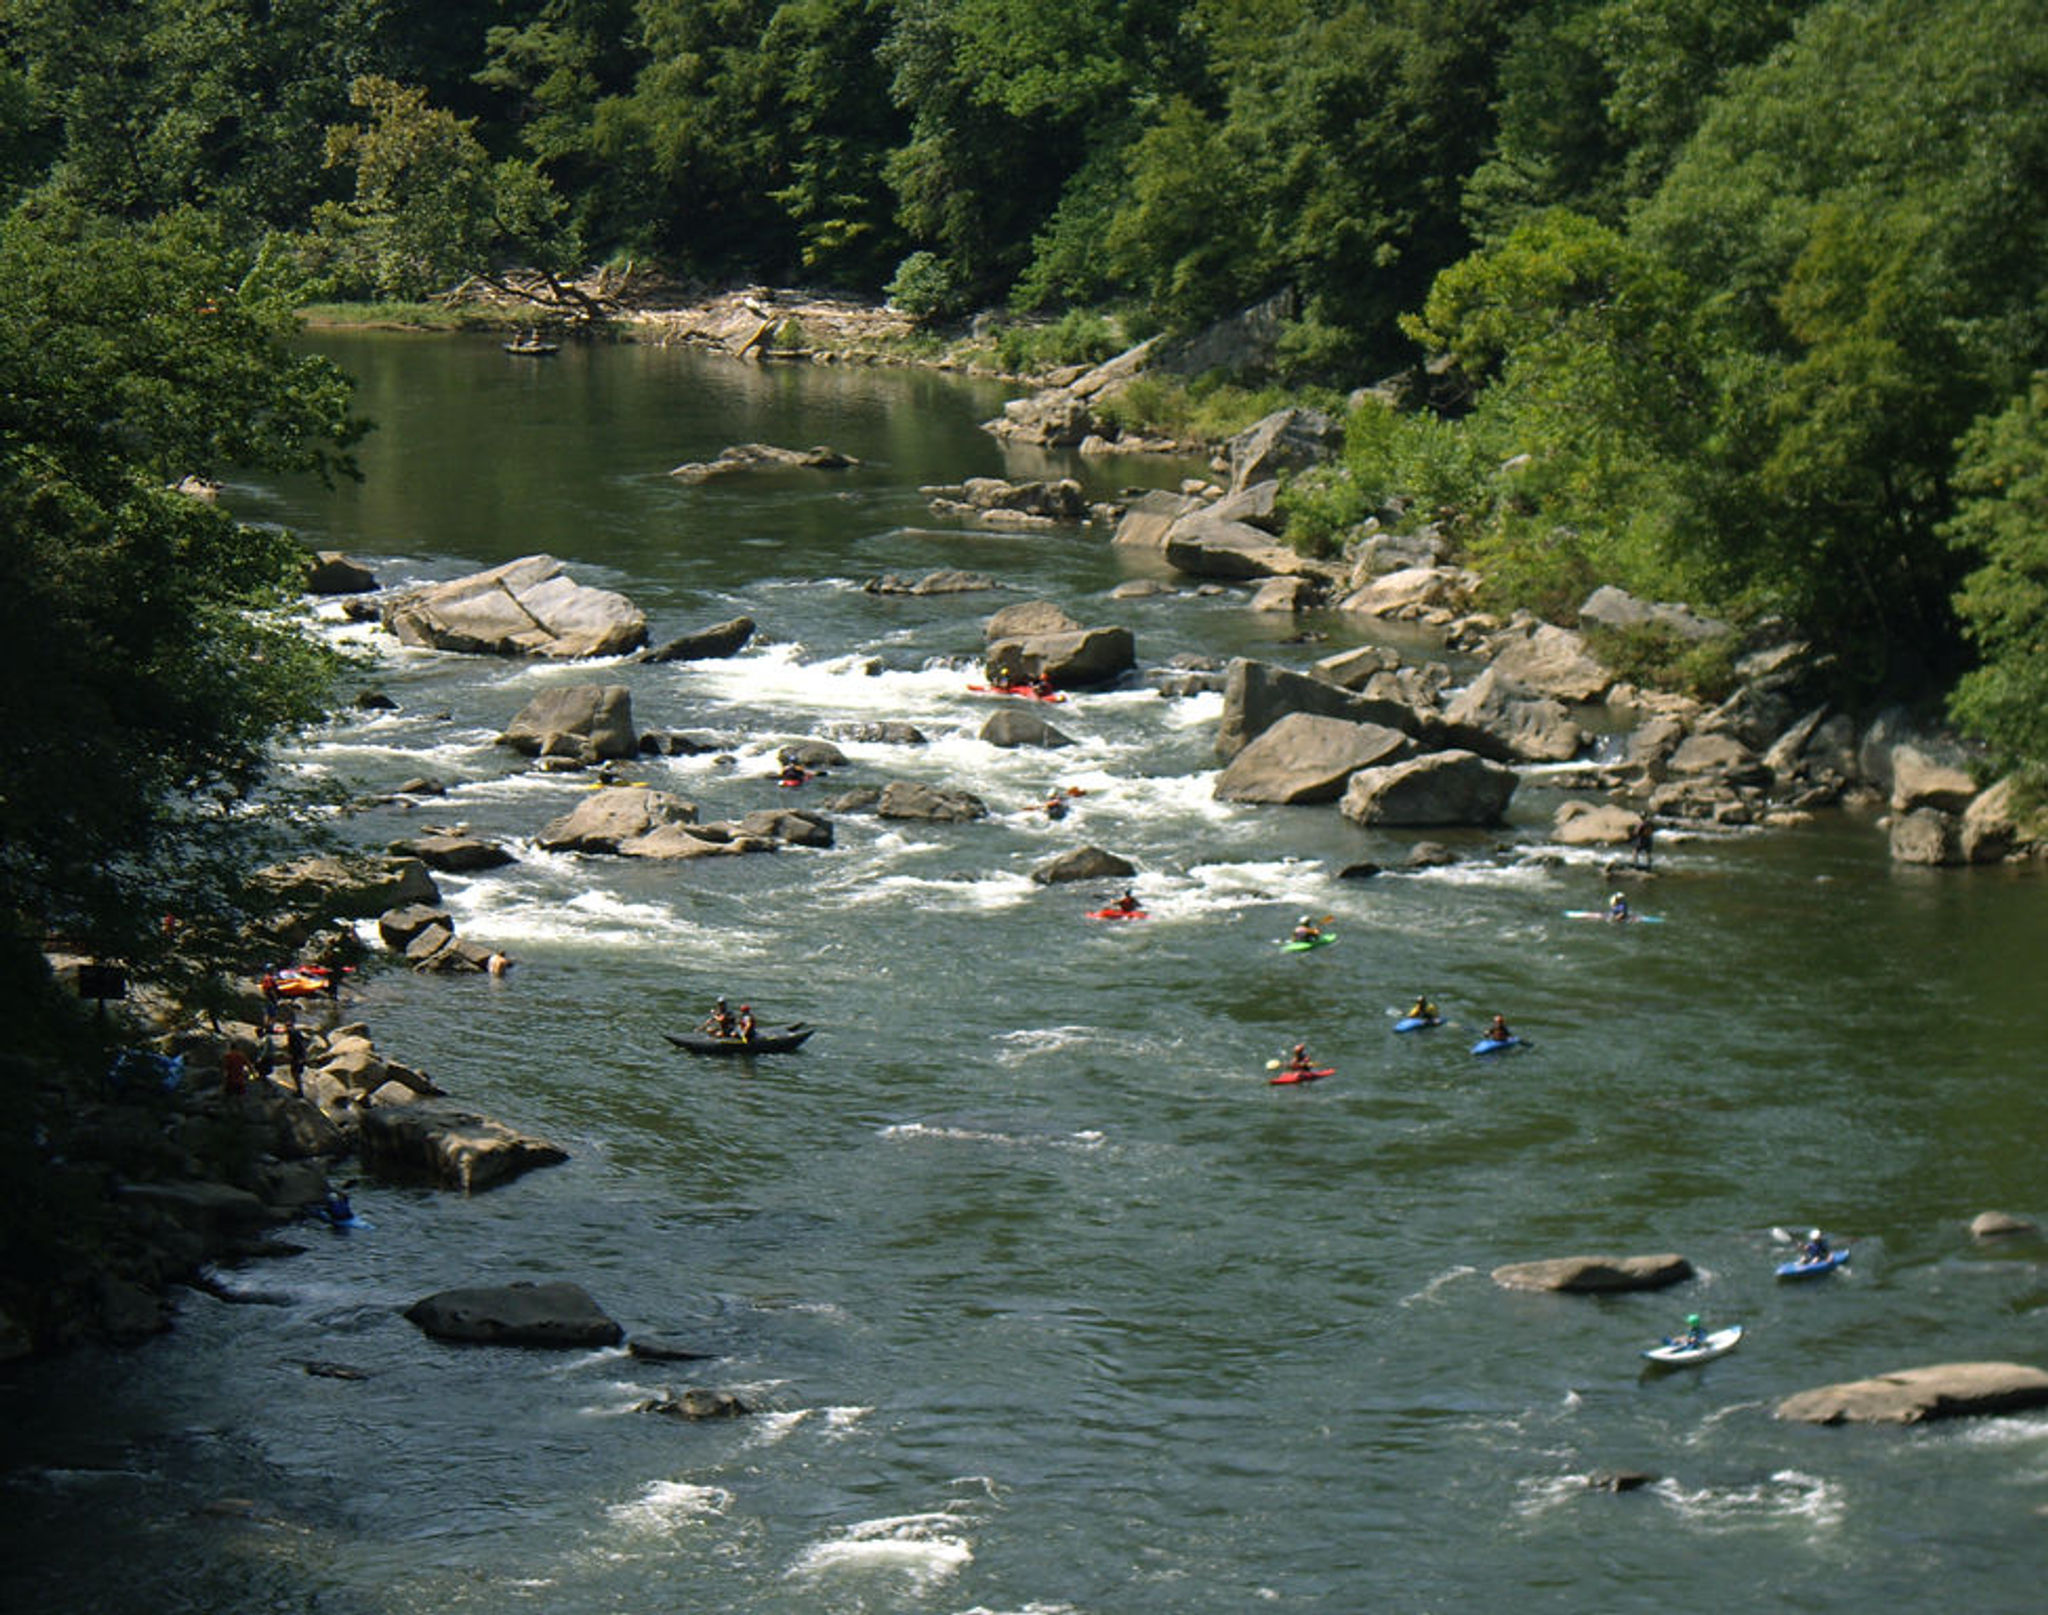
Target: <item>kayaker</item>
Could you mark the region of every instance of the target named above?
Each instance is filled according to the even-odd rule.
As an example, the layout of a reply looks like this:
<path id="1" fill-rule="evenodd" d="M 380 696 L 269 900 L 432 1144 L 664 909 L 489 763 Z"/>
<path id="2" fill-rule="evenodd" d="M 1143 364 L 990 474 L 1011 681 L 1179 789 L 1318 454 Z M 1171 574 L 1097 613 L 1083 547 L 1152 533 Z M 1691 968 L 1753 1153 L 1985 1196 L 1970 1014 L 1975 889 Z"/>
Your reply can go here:
<path id="1" fill-rule="evenodd" d="M 1312 942 L 1318 940 L 1322 934 L 1321 929 L 1312 916 L 1303 915 L 1293 928 L 1292 939 L 1297 942 Z"/>
<path id="2" fill-rule="evenodd" d="M 1128 889 L 1118 898 L 1113 906 L 1120 912 L 1127 914 L 1141 912 L 1141 905 L 1131 889 Z"/>
<path id="3" fill-rule="evenodd" d="M 1613 893 L 1609 901 L 1607 917 L 1610 921 L 1625 922 L 1631 918 L 1628 902 L 1624 893 L 1618 892 Z"/>
<path id="4" fill-rule="evenodd" d="M 1041 669 L 1030 681 L 1028 687 L 1032 694 L 1041 699 L 1050 699 L 1056 692 L 1056 687 L 1046 672 Z"/>
<path id="5" fill-rule="evenodd" d="M 1505 1043 L 1512 1040 L 1514 1036 L 1503 1016 L 1495 1013 L 1485 1033 L 1486 1040 Z"/>
<path id="6" fill-rule="evenodd" d="M 1407 1013 L 1408 1018 L 1420 1019 L 1433 1021 L 1439 1018 L 1439 1011 L 1432 1001 L 1425 995 L 1419 995 Z"/>
<path id="7" fill-rule="evenodd" d="M 1068 806 L 1064 793 L 1054 790 L 1041 806 L 1049 819 L 1056 821 L 1064 818 L 1068 811 Z"/>
<path id="8" fill-rule="evenodd" d="M 724 997 L 719 997 L 716 1001 L 713 1013 L 702 1024 L 702 1030 L 719 1037 L 735 1036 L 736 1022 Z"/>
<path id="9" fill-rule="evenodd" d="M 1802 1263 L 1813 1263 L 1827 1260 L 1832 1254 L 1831 1246 L 1817 1227 L 1809 1230 L 1806 1241 L 1801 1250 L 1800 1259 Z"/>
<path id="10" fill-rule="evenodd" d="M 1700 1314 L 1690 1314 L 1686 1320 L 1686 1327 L 1683 1333 L 1670 1339 L 1672 1345 L 1695 1349 L 1705 1344 L 1707 1336 Z"/>
<path id="11" fill-rule="evenodd" d="M 1284 1069 L 1289 1072 L 1306 1073 L 1316 1069 L 1306 1049 L 1306 1044 L 1298 1042 L 1293 1048 L 1289 1059 Z"/>
<path id="12" fill-rule="evenodd" d="M 808 777 L 807 771 L 798 763 L 790 762 L 782 766 L 779 777 L 779 783 L 786 786 L 800 786 L 805 783 Z"/>
<path id="13" fill-rule="evenodd" d="M 737 1034 L 742 1040 L 750 1043 L 754 1041 L 757 1030 L 757 1024 L 750 1005 L 743 1003 L 740 1007 L 737 1020 Z"/>

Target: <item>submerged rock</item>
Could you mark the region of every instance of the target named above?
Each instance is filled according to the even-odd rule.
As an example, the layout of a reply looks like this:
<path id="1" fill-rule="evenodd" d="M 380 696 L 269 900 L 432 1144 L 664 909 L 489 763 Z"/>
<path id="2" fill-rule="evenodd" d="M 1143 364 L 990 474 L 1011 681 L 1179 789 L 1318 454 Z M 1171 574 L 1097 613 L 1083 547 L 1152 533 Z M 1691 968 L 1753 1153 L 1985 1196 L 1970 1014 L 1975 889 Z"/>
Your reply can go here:
<path id="1" fill-rule="evenodd" d="M 445 1341 L 562 1348 L 583 1348 L 616 1345 L 624 1336 L 622 1327 L 603 1312 L 585 1290 L 573 1283 L 560 1281 L 548 1283 L 517 1282 L 506 1286 L 450 1289 L 421 1299 L 405 1309 L 403 1316 L 434 1338 Z"/>

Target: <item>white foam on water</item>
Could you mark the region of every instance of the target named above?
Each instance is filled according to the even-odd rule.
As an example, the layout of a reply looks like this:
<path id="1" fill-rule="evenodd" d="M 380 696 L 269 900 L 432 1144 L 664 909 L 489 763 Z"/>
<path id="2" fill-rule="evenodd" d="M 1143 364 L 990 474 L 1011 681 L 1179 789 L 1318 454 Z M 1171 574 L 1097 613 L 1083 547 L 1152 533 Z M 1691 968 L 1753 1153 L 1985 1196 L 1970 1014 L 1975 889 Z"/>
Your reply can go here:
<path id="1" fill-rule="evenodd" d="M 1022 906 L 1041 890 L 1026 874 L 995 873 L 963 879 L 860 872 L 835 886 L 826 886 L 813 891 L 813 901 L 828 899 L 849 907 L 910 904 L 925 910 L 948 912 L 992 911 Z"/>
<path id="2" fill-rule="evenodd" d="M 747 1422 L 747 1447 L 758 1447 L 778 1445 L 811 1417 L 811 1409 L 757 1412 Z M 737 1392 L 749 1406 L 754 1405 L 743 1392 Z"/>
<path id="3" fill-rule="evenodd" d="M 1690 1489 L 1674 1479 L 1659 1480 L 1648 1489 L 1686 1519 L 1709 1528 L 1731 1529 L 1749 1525 L 1797 1521 L 1810 1530 L 1830 1529 L 1839 1524 L 1847 1510 L 1841 1488 L 1823 1478 L 1786 1468 L 1752 1484 Z"/>
<path id="4" fill-rule="evenodd" d="M 443 899 L 461 933 L 498 943 L 598 945 L 624 951 L 671 951 L 679 946 L 715 943 L 726 958 L 756 956 L 761 946 L 719 927 L 696 924 L 668 904 L 630 900 L 595 887 L 564 895 L 526 880 L 479 880 L 463 885 L 450 878 L 443 883 Z"/>
<path id="5" fill-rule="evenodd" d="M 804 1549 L 787 1573 L 790 1578 L 815 1581 L 854 1576 L 883 1577 L 907 1583 L 914 1592 L 923 1594 L 958 1575 L 973 1559 L 971 1544 L 960 1532 L 961 1522 L 949 1512 L 933 1512 L 883 1518 L 854 1524 L 839 1536 Z"/>
<path id="6" fill-rule="evenodd" d="M 915 722 L 922 716 L 940 712 L 964 695 L 965 676 L 957 668 L 929 667 L 914 670 L 874 669 L 874 654 L 867 650 L 816 661 L 805 661 L 801 642 L 783 642 L 719 661 L 674 664 L 689 692 L 726 704 L 775 708 L 837 721 L 859 716 L 899 718 Z"/>
<path id="7" fill-rule="evenodd" d="M 1933 1438 L 1971 1447 L 1998 1448 L 2024 1447 L 2048 1441 L 2048 1414 L 2012 1415 L 1995 1418 L 1952 1421 L 1948 1426 L 1933 1433 Z"/>
<path id="8" fill-rule="evenodd" d="M 854 1434 L 874 1410 L 871 1406 L 839 1405 L 822 1408 L 826 1436 L 832 1439 L 844 1439 Z"/>
<path id="9" fill-rule="evenodd" d="M 612 1522 L 637 1535 L 667 1535 L 694 1521 L 721 1516 L 729 1510 L 734 1496 L 724 1488 L 675 1480 L 651 1481 L 636 1499 L 610 1506 L 605 1513 Z"/>
<path id="10" fill-rule="evenodd" d="M 1075 1025 L 1065 1025 L 1056 1027 L 1019 1029 L 998 1035 L 994 1041 L 1005 1046 L 997 1057 L 999 1063 L 1014 1066 L 1036 1055 L 1059 1053 L 1100 1041 L 1103 1035 L 1099 1028 Z"/>
<path id="11" fill-rule="evenodd" d="M 1471 1275 L 1479 1271 L 1474 1267 L 1467 1265 L 1457 1265 L 1434 1277 L 1420 1290 L 1400 1299 L 1397 1304 L 1404 1309 L 1419 1303 L 1436 1303 L 1439 1299 L 1439 1292 L 1458 1278 Z"/>
<path id="12" fill-rule="evenodd" d="M 1100 1147 L 1106 1139 L 1101 1130 L 1085 1129 L 1062 1135 L 1023 1136 L 960 1124 L 908 1122 L 884 1125 L 877 1134 L 880 1138 L 894 1140 L 960 1142 L 997 1145 L 1008 1148 L 1028 1148 L 1043 1147 L 1090 1150 Z"/>

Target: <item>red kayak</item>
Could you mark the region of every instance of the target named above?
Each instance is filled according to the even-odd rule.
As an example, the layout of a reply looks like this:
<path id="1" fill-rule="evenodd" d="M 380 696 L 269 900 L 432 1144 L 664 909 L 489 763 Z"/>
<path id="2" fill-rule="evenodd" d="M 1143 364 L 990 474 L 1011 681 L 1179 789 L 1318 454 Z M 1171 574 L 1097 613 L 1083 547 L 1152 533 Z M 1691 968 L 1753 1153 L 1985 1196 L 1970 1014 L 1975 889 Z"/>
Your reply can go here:
<path id="1" fill-rule="evenodd" d="M 1283 1070 L 1269 1078 L 1269 1085 L 1296 1085 L 1315 1081 L 1335 1074 L 1335 1068 L 1314 1068 L 1306 1070 Z"/>
<path id="2" fill-rule="evenodd" d="M 1147 911 L 1140 909 L 1127 910 L 1115 908 L 1106 908 L 1088 912 L 1087 918 L 1110 921 L 1129 920 L 1139 920 L 1149 917 Z"/>
<path id="3" fill-rule="evenodd" d="M 1031 684 L 994 685 L 970 684 L 967 688 L 973 693 L 992 693 L 1053 703 L 1065 702 L 1066 696 L 1058 691 L 1041 691 Z"/>

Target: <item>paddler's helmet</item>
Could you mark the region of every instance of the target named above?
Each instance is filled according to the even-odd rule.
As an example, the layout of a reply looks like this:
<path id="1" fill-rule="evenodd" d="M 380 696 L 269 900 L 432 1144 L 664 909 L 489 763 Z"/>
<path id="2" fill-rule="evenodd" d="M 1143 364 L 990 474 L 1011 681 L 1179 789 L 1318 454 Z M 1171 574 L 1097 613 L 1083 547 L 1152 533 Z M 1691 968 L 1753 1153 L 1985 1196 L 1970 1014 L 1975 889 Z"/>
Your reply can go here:
<path id="1" fill-rule="evenodd" d="M 1292 1052 L 1297 1055 L 1304 1054 L 1306 1047 L 1305 1043 L 1297 1043 L 1294 1047 Z"/>
<path id="2" fill-rule="evenodd" d="M 1822 1237 L 1821 1229 L 1813 1228 L 1809 1230 L 1808 1239 L 1811 1241 L 1819 1241 Z"/>
<path id="3" fill-rule="evenodd" d="M 1701 1322 L 1701 1316 L 1697 1314 L 1689 1314 L 1686 1320 L 1688 1327 L 1698 1326 Z"/>
<path id="4" fill-rule="evenodd" d="M 1614 892 L 1610 899 L 1610 903 L 1615 904 L 1620 904 L 1625 902 L 1625 895 L 1620 892 Z"/>
<path id="5" fill-rule="evenodd" d="M 750 1012 L 751 1006 L 743 1002 L 740 1008 L 741 1012 Z"/>

